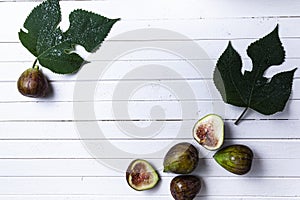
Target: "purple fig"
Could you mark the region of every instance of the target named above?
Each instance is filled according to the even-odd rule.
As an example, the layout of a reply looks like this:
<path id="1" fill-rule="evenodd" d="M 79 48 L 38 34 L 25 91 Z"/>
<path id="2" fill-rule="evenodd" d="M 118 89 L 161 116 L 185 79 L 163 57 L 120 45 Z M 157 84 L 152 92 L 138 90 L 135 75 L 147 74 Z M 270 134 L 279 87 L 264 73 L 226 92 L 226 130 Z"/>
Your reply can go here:
<path id="1" fill-rule="evenodd" d="M 39 69 L 38 67 L 33 67 L 35 68 L 30 68 L 24 71 L 19 78 L 17 83 L 18 91 L 23 95 L 29 97 L 38 98 L 36 97 L 41 97 L 45 96 L 46 93 L 48 88 L 48 82 L 46 78 L 43 74 Z"/>
<path id="2" fill-rule="evenodd" d="M 170 190 L 172 195 L 175 200 L 190 200 L 194 199 L 199 192 L 201 188 L 201 182 L 199 178 L 195 176 L 191 175 L 181 175 L 183 176 L 178 176 L 172 179 L 170 186 Z"/>
<path id="3" fill-rule="evenodd" d="M 175 145 L 171 147 L 171 148 L 167 153 L 164 159 L 163 166 L 164 164 L 164 172 L 170 172 L 178 174 L 186 174 L 190 173 L 197 167 L 199 159 L 198 156 L 198 150 L 191 144 L 187 142 L 183 142 Z"/>

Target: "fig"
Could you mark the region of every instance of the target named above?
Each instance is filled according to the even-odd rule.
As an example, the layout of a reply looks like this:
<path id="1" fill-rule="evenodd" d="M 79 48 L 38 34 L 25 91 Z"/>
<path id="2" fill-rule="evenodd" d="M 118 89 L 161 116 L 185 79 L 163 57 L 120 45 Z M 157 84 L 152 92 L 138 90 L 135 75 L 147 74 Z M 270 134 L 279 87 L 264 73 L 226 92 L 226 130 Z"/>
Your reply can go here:
<path id="1" fill-rule="evenodd" d="M 221 117 L 217 115 L 213 114 L 209 114 L 204 117 L 197 122 L 196 123 L 193 129 L 193 135 L 195 140 L 201 145 L 205 148 L 209 150 L 216 150 L 220 148 L 223 143 L 224 139 L 224 123 Z"/>
<path id="2" fill-rule="evenodd" d="M 138 191 L 146 190 L 151 189 L 156 186 L 159 180 L 159 177 L 156 171 L 149 162 L 145 161 L 147 160 L 135 159 L 137 160 L 132 161 L 127 169 L 126 174 L 126 179 L 129 186 Z"/>
<path id="3" fill-rule="evenodd" d="M 250 171 L 252 163 L 253 158 L 253 154 L 252 150 L 248 147 L 244 145 L 242 145 L 236 144 L 238 145 L 234 145 L 228 146 L 222 149 L 217 152 L 213 156 L 217 163 L 230 172 L 238 175 L 242 175 L 247 173 Z"/>
<path id="4" fill-rule="evenodd" d="M 170 190 L 172 195 L 175 200 L 191 200 L 195 198 L 195 197 L 199 192 L 201 188 L 201 182 L 199 178 L 195 176 L 191 175 L 182 175 L 174 178 L 172 180 L 170 184 Z"/>
<path id="5" fill-rule="evenodd" d="M 38 67 L 34 67 L 26 70 L 22 73 L 17 82 L 17 87 L 19 92 L 23 95 L 29 97 L 37 98 L 38 97 L 42 97 L 45 95 L 48 88 L 48 82 L 46 78 L 43 74 L 39 69 Z"/>
<path id="6" fill-rule="evenodd" d="M 198 151 L 192 144 L 185 142 L 181 143 L 179 143 L 170 148 L 170 149 L 167 153 L 164 159 L 163 165 L 164 167 L 164 172 L 170 172 L 178 174 L 186 174 L 190 173 L 197 167 L 199 158 L 198 157 Z"/>

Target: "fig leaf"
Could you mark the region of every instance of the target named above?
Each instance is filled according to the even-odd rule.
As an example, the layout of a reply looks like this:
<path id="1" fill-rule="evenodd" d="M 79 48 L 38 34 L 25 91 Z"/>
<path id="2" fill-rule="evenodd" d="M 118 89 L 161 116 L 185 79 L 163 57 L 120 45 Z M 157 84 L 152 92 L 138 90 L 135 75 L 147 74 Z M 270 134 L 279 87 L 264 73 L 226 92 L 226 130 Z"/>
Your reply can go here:
<path id="1" fill-rule="evenodd" d="M 273 31 L 264 37 L 253 43 L 248 47 L 247 52 L 252 61 L 252 71 L 246 71 L 242 74 L 242 61 L 240 56 L 229 41 L 229 43 L 226 49 L 220 57 L 217 62 L 213 77 L 214 83 L 221 95 L 224 102 L 230 104 L 241 107 L 245 107 L 245 110 L 235 123 L 236 125 L 249 108 L 265 115 L 270 115 L 283 110 L 289 98 L 292 88 L 293 77 L 296 68 L 290 71 L 282 72 L 275 74 L 271 79 L 264 77 L 265 70 L 274 65 L 279 65 L 284 62 L 285 52 L 278 34 L 278 24 Z"/>
<path id="2" fill-rule="evenodd" d="M 21 42 L 37 59 L 41 65 L 56 73 L 63 74 L 73 73 L 79 69 L 84 62 L 84 59 L 74 52 L 76 45 L 81 45 L 89 52 L 96 50 L 104 40 L 113 26 L 119 19 L 110 19 L 94 13 L 79 9 L 72 11 L 69 16 L 70 26 L 68 30 L 64 32 L 58 27 L 61 20 L 61 12 L 59 2 L 59 0 L 48 0 L 35 7 L 26 19 L 24 23 L 24 30 L 19 30 L 19 38 Z"/>

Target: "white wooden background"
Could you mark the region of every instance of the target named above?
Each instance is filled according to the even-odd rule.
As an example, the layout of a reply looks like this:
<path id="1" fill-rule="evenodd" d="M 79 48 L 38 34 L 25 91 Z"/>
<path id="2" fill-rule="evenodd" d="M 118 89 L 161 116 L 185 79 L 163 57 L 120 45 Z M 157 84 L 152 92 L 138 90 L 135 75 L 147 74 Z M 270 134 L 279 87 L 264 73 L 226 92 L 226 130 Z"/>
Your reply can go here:
<path id="1" fill-rule="evenodd" d="M 73 113 L 73 93 L 76 75 L 61 76 L 42 69 L 49 78 L 55 94 L 45 99 L 32 99 L 21 96 L 16 89 L 16 81 L 22 71 L 31 66 L 34 58 L 20 43 L 17 34 L 27 15 L 38 2 L 21 2 L 5 1 L 0 3 L 0 20 L 1 24 L 0 39 L 0 194 L 0 200 L 35 200 L 64 199 L 85 200 L 108 199 L 172 199 L 169 192 L 169 182 L 174 175 L 162 173 L 161 168 L 163 156 L 149 159 L 160 171 L 161 181 L 157 188 L 144 192 L 137 192 L 129 188 L 125 180 L 124 172 L 116 171 L 97 162 L 86 150 L 76 130 Z M 63 25 L 67 28 L 67 17 L 70 11 L 76 8 L 81 8 L 93 11 L 112 18 L 123 18 L 113 28 L 105 42 L 112 42 L 110 38 L 124 32 L 141 28 L 163 28 L 178 32 L 192 39 L 204 49 L 214 64 L 225 48 L 229 39 L 242 57 L 245 65 L 250 66 L 250 61 L 245 54 L 247 45 L 270 32 L 278 22 L 280 35 L 286 51 L 286 61 L 280 69 L 285 70 L 300 66 L 300 2 L 291 0 L 281 1 L 268 0 L 262 1 L 249 1 L 227 0 L 222 1 L 200 0 L 168 0 L 164 1 L 118 0 L 105 0 L 101 1 L 62 1 Z M 206 151 L 198 145 L 201 160 L 195 173 L 202 178 L 204 185 L 197 199 L 300 199 L 300 125 L 299 121 L 300 97 L 300 70 L 296 70 L 293 92 L 285 111 L 271 116 L 264 116 L 254 112 L 249 113 L 239 126 L 233 126 L 233 120 L 242 112 L 241 108 L 226 106 L 225 118 L 226 132 L 225 145 L 236 143 L 246 144 L 253 149 L 255 156 L 252 171 L 244 176 L 237 176 L 223 170 L 212 158 L 213 152 Z M 175 140 L 195 142 L 191 139 L 191 129 L 195 121 L 212 111 L 208 109 L 196 111 L 191 110 L 190 118 L 176 119 L 178 110 L 176 102 L 190 103 L 195 102 L 201 107 L 212 101 L 222 104 L 220 99 L 210 99 L 199 91 L 194 99 L 183 98 L 176 101 L 167 97 L 169 93 L 160 93 L 157 87 L 148 88 L 139 96 L 129 102 L 130 107 L 143 108 L 131 110 L 131 118 L 121 119 L 111 114 L 112 90 L 117 83 L 134 84 L 144 77 L 127 80 L 121 79 L 116 75 L 99 82 L 103 85 L 104 91 L 97 91 L 95 97 L 95 105 L 102 110 L 95 113 L 100 127 L 113 134 L 106 136 L 117 145 L 133 151 L 134 145 L 142 146 L 146 149 L 157 148 L 172 139 L 172 134 L 181 123 L 187 134 Z M 162 83 L 170 81 L 179 84 L 187 81 L 195 90 L 205 83 L 212 84 L 212 72 L 203 79 L 195 78 L 193 73 L 182 67 L 186 61 L 178 59 L 166 58 L 162 55 L 151 53 L 134 55 L 128 59 L 116 61 L 122 71 L 128 70 L 131 64 L 142 65 L 149 63 L 168 64 L 185 74 L 185 79 L 180 80 L 164 76 L 150 81 Z M 168 111 L 165 123 L 168 129 L 152 140 L 132 139 L 116 129 L 115 123 L 119 122 L 125 125 L 131 120 L 144 119 L 138 124 L 146 127 L 150 120 L 159 123 L 150 117 L 149 109 L 156 105 L 160 105 Z M 125 170 L 132 158 L 120 158 Z M 199 56 L 196 60 L 205 65 L 205 61 Z M 85 141 L 102 138 L 84 138 Z M 122 102 L 122 99 L 114 99 L 115 103 Z M 86 80 L 87 85 L 96 80 Z M 176 38 L 170 38 L 168 42 L 176 41 Z M 91 123 L 87 118 L 83 123 Z M 118 41 L 128 43 L 137 41 Z M 212 70 L 214 65 L 206 66 Z"/>

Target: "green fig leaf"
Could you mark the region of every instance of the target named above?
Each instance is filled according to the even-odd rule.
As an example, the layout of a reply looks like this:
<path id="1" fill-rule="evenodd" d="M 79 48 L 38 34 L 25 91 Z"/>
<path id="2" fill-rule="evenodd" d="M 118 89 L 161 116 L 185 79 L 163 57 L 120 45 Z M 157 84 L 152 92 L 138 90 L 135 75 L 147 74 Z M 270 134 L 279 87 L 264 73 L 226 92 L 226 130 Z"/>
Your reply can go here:
<path id="1" fill-rule="evenodd" d="M 285 52 L 278 34 L 278 25 L 276 28 L 269 34 L 250 45 L 247 50 L 247 54 L 251 58 L 253 67 L 251 71 L 246 71 L 242 74 L 242 61 L 240 56 L 230 42 L 225 50 L 218 60 L 214 73 L 213 78 L 216 87 L 220 93 L 224 102 L 241 107 L 245 107 L 245 110 L 235 123 L 236 125 L 249 107 L 250 108 L 258 112 L 266 115 L 270 115 L 280 111 L 283 111 L 291 93 L 294 73 L 296 68 L 290 71 L 280 72 L 269 79 L 264 76 L 265 71 L 270 67 L 274 65 L 279 65 L 284 62 Z"/>
<path id="2" fill-rule="evenodd" d="M 104 40 L 110 31 L 112 27 L 119 19 L 110 19 L 94 13 L 79 9 L 72 11 L 69 16 L 70 26 L 67 31 L 64 32 L 58 27 L 61 20 L 61 14 L 59 0 L 48 0 L 35 7 L 26 19 L 24 25 L 25 30 L 20 29 L 19 38 L 24 47 L 26 47 L 37 59 L 41 65 L 56 73 L 65 74 L 76 72 L 84 62 L 84 59 L 75 52 L 75 45 L 82 45 L 88 52 L 92 52 L 96 50 Z"/>

